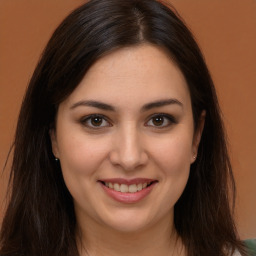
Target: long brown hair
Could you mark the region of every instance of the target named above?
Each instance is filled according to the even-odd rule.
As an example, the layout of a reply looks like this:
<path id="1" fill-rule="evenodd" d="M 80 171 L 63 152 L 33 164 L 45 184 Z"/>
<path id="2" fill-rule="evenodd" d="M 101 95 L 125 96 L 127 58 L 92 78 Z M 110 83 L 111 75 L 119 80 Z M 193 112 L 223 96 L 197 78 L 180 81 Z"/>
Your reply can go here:
<path id="1" fill-rule="evenodd" d="M 198 158 L 191 167 L 190 176 L 185 190 L 175 206 L 174 224 L 188 252 L 188 256 L 208 255 L 228 256 L 236 249 L 246 256 L 242 243 L 238 238 L 229 203 L 235 193 L 235 185 L 227 150 L 224 130 L 215 89 L 202 55 L 193 37 L 176 12 L 164 5 L 154 0 L 92 0 L 72 12 L 57 28 L 46 47 L 30 81 L 20 112 L 14 144 L 14 155 L 11 173 L 12 187 L 10 202 L 2 226 L 0 240 L 0 253 L 5 255 L 44 256 L 78 256 L 75 238 L 76 224 L 72 198 L 65 185 L 60 167 L 52 155 L 49 131 L 53 126 L 59 104 L 70 95 L 96 60 L 116 49 L 146 43 L 163 47 L 179 67 L 186 79 L 190 91 L 195 127 L 198 122 L 202 110 L 206 110 L 205 126 L 198 152 Z"/>

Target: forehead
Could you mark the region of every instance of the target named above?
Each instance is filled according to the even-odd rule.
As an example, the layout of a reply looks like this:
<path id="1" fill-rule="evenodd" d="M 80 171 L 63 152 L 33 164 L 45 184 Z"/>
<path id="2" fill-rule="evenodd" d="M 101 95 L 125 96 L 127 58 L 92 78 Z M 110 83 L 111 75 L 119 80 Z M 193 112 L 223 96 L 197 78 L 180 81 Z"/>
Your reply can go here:
<path id="1" fill-rule="evenodd" d="M 183 102 L 184 105 L 190 105 L 190 97 L 188 87 L 185 79 L 182 73 L 176 64 L 171 59 L 164 49 L 147 44 L 137 46 L 124 48 L 117 50 L 99 59 L 88 71 L 78 86 L 67 99 L 67 103 L 72 104 L 76 101 L 87 99 L 92 100 L 97 100 L 112 104 L 119 105 L 141 104 L 165 98 L 176 98 Z"/>

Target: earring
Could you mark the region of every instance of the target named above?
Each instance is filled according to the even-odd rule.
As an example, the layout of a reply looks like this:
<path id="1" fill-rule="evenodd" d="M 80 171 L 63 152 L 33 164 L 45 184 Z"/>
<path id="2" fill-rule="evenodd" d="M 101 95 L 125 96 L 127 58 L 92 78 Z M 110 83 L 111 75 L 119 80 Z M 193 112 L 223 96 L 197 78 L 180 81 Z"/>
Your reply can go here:
<path id="1" fill-rule="evenodd" d="M 194 157 L 193 155 L 193 159 L 196 160 L 197 156 L 196 154 Z"/>
<path id="2" fill-rule="evenodd" d="M 58 162 L 60 160 L 57 158 L 55 158 L 55 161 Z"/>

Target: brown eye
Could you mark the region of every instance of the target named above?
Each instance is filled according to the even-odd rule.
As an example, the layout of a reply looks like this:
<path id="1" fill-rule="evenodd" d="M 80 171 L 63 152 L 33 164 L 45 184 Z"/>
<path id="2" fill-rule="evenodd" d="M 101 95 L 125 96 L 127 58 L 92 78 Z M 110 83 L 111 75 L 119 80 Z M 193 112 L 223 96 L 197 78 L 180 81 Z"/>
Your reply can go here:
<path id="1" fill-rule="evenodd" d="M 81 122 L 83 125 L 89 128 L 95 128 L 95 129 L 99 128 L 110 127 L 111 125 L 104 116 L 98 115 L 89 115 L 91 116 L 86 116 L 88 117 L 82 119 Z"/>
<path id="2" fill-rule="evenodd" d="M 163 128 L 171 126 L 173 124 L 177 123 L 174 117 L 170 115 L 164 114 L 157 114 L 153 116 L 152 116 L 146 124 L 147 126 L 151 126 L 157 128 Z"/>
<path id="3" fill-rule="evenodd" d="M 152 118 L 152 123 L 156 126 L 162 126 L 164 122 L 164 117 L 162 116 L 157 116 Z"/>
<path id="4" fill-rule="evenodd" d="M 94 126 L 101 126 L 102 122 L 103 122 L 103 118 L 101 117 L 94 117 L 92 118 L 91 119 L 91 124 Z"/>

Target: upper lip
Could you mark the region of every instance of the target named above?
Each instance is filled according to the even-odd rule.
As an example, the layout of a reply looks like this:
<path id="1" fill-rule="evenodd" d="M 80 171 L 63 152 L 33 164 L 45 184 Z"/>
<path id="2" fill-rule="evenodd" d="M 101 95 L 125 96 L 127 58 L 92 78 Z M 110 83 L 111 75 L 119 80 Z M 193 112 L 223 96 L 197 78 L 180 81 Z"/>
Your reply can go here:
<path id="1" fill-rule="evenodd" d="M 122 184 L 131 185 L 133 184 L 150 183 L 158 180 L 147 178 L 135 178 L 131 179 L 119 178 L 110 178 L 108 179 L 101 179 L 98 181 L 106 183 L 109 182 L 115 184 L 113 183 Z"/>

